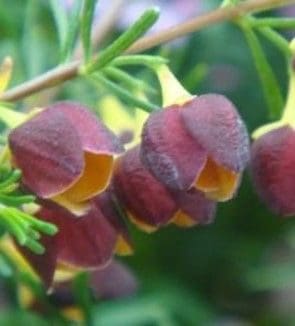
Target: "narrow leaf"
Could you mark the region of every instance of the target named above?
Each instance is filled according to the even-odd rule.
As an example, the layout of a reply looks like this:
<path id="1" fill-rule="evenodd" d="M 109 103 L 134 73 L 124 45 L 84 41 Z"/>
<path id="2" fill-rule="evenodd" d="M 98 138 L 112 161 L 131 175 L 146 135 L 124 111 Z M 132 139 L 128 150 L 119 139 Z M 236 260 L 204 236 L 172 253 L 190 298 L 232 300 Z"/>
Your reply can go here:
<path id="1" fill-rule="evenodd" d="M 96 75 L 91 76 L 91 79 L 100 85 L 102 85 L 120 98 L 129 104 L 142 109 L 147 112 L 152 112 L 158 109 L 158 106 L 154 104 L 140 99 L 136 97 L 131 93 L 120 86 L 107 79 L 101 75 L 96 74 Z"/>
<path id="2" fill-rule="evenodd" d="M 150 29 L 152 25 L 156 22 L 159 16 L 159 10 L 154 8 L 149 10 L 148 10 L 129 28 L 96 58 L 95 57 L 94 61 L 87 65 L 82 72 L 91 73 L 103 67 L 127 49 L 140 37 L 148 30 Z"/>
<path id="3" fill-rule="evenodd" d="M 280 115 L 283 108 L 283 99 L 281 93 L 281 91 L 276 78 L 271 67 L 268 62 L 263 50 L 257 37 L 251 28 L 244 24 L 241 26 L 251 50 L 255 65 L 261 82 L 264 94 L 269 110 L 271 118 L 278 118 Z"/>
<path id="4" fill-rule="evenodd" d="M 84 0 L 83 13 L 82 12 L 81 27 L 81 33 L 82 41 L 84 52 L 84 57 L 86 63 L 89 59 L 90 59 L 92 50 L 91 47 L 91 30 L 94 13 L 96 2 L 96 0 Z"/>
<path id="5" fill-rule="evenodd" d="M 69 19 L 69 21 L 66 36 L 61 55 L 61 61 L 64 62 L 68 61 L 71 57 L 73 51 L 77 36 L 79 28 L 79 18 L 81 6 L 81 2 L 80 0 L 76 0 L 73 5 Z"/>

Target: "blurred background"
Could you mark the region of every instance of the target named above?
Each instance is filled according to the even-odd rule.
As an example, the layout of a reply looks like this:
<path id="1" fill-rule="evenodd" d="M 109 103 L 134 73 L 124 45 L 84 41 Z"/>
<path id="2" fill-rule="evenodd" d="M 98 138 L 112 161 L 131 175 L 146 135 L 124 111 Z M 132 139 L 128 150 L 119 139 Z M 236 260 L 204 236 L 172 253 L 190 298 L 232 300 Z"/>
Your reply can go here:
<path id="1" fill-rule="evenodd" d="M 285 219 L 272 215 L 260 201 L 255 193 L 248 172 L 246 172 L 238 196 L 230 202 L 219 204 L 215 223 L 207 226 L 184 229 L 168 226 L 149 236 L 130 224 L 130 230 L 134 241 L 135 255 L 120 260 L 129 266 L 138 280 L 138 292 L 131 297 L 112 300 L 101 300 L 92 304 L 95 325 L 295 325 L 295 225 L 292 218 Z M 152 54 L 161 54 L 169 59 L 171 69 L 190 92 L 196 94 L 215 92 L 225 94 L 236 104 L 250 132 L 270 119 L 249 49 L 240 30 L 229 22 L 208 28 L 148 52 Z M 13 85 L 20 83 L 59 64 L 59 52 L 58 39 L 50 3 L 46 0 L 0 0 L 0 60 L 9 54 L 14 60 Z M 161 8 L 162 16 L 151 32 L 156 32 L 214 8 L 220 1 L 203 0 L 129 1 L 99 0 L 96 12 L 95 24 L 100 24 L 112 6 L 116 6 L 116 14 L 110 30 L 99 44 L 99 48 L 107 44 L 136 19 L 145 8 L 155 4 Z M 45 314 L 23 310 L 16 298 L 16 281 L 6 269 L 0 258 L 0 325 L 25 325 L 28 321 L 32 325 L 59 325 L 52 313 Z M 73 99 L 90 106 L 99 113 L 100 98 L 107 93 L 78 79 L 67 83 L 57 91 L 41 93 L 17 104 L 18 109 L 45 105 L 53 99 Z M 262 39 L 263 47 L 280 83 L 284 96 L 287 88 L 287 70 L 282 56 L 272 44 Z M 159 89 L 155 78 L 143 68 L 133 68 L 133 73 Z M 281 15 L 294 17 L 295 10 L 294 6 L 262 14 L 276 16 Z M 74 1 L 59 0 L 60 10 L 72 11 Z M 284 36 L 290 40 L 295 31 L 286 31 Z M 160 103 L 160 94 L 155 94 L 154 102 Z"/>

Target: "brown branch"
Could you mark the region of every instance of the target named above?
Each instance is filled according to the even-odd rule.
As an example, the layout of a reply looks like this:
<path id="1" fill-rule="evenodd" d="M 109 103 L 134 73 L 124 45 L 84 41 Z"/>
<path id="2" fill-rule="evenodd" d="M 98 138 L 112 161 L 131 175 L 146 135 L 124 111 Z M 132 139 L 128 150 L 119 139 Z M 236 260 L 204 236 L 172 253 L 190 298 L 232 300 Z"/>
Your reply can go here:
<path id="1" fill-rule="evenodd" d="M 203 15 L 192 19 L 186 22 L 153 35 L 144 37 L 139 40 L 130 48 L 125 52 L 130 53 L 140 52 L 191 33 L 213 24 L 235 19 L 242 15 L 265 10 L 275 7 L 283 6 L 289 4 L 295 3 L 295 0 L 246 0 L 238 5 L 219 8 Z M 79 69 L 81 63 L 79 60 L 55 68 L 42 75 L 13 88 L 0 95 L 0 100 L 5 101 L 16 101 L 26 97 L 44 89 L 52 87 L 74 78 L 78 75 Z"/>

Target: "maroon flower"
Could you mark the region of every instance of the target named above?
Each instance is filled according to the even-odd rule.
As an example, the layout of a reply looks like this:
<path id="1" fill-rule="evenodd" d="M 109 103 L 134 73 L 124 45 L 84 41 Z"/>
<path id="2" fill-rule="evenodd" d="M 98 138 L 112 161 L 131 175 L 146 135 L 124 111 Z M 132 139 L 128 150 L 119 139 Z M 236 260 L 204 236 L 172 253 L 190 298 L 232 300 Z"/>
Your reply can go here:
<path id="1" fill-rule="evenodd" d="M 295 130 L 290 126 L 286 125 L 282 127 L 275 129 L 264 134 L 253 142 L 251 154 L 251 172 L 256 189 L 263 200 L 273 212 L 285 216 L 295 215 Z"/>
<path id="2" fill-rule="evenodd" d="M 108 184 L 112 171 L 114 155 L 121 153 L 123 149 L 119 141 L 88 109 L 77 103 L 65 102 L 60 102 L 50 106 L 12 131 L 9 136 L 9 143 L 14 164 L 22 171 L 24 185 L 41 198 L 50 199 L 77 213 L 81 214 L 82 204 L 104 190 Z"/>
<path id="3" fill-rule="evenodd" d="M 75 218 L 73 214 L 59 206 L 54 204 L 49 205 L 52 207 L 42 207 L 40 211 L 36 214 L 40 219 L 54 224 L 58 227 L 59 231 L 56 235 L 42 237 L 41 242 L 46 249 L 44 255 L 36 255 L 29 250 L 22 247 L 17 247 L 26 258 L 29 263 L 42 280 L 47 288 L 51 286 L 56 272 L 61 265 L 71 270 L 90 269 L 101 269 L 109 263 L 114 253 L 117 252 L 118 243 L 122 236 L 122 228 L 116 228 L 120 223 L 118 220 L 115 224 L 115 219 L 120 217 L 112 216 L 112 221 L 109 220 L 109 216 L 105 216 L 97 202 L 91 204 L 90 210 L 84 215 L 79 218 Z M 128 240 L 127 230 L 124 230 L 125 247 L 131 251 L 131 245 L 129 240 L 127 248 L 127 238 Z M 122 253 L 121 247 L 119 247 Z"/>
<path id="4" fill-rule="evenodd" d="M 145 125 L 142 135 L 141 157 L 144 163 L 157 179 L 171 189 L 178 190 L 188 190 L 194 188 L 204 193 L 206 197 L 213 200 L 224 201 L 230 199 L 234 194 L 240 182 L 241 174 L 249 159 L 249 143 L 248 136 L 245 126 L 232 103 L 222 95 L 208 94 L 197 97 L 180 105 L 174 105 L 160 111 L 151 114 Z"/>
<path id="5" fill-rule="evenodd" d="M 203 224 L 209 223 L 213 218 L 215 211 L 215 203 L 205 198 L 202 193 L 194 189 L 188 192 L 182 191 L 171 191 L 154 177 L 141 162 L 139 154 L 139 147 L 130 150 L 123 156 L 119 158 L 116 164 L 113 181 L 114 192 L 115 192 L 121 205 L 125 208 L 131 220 L 135 222 L 139 227 L 149 232 L 153 231 L 159 227 L 167 224 L 171 222 L 183 226 L 190 226 L 198 223 Z"/>

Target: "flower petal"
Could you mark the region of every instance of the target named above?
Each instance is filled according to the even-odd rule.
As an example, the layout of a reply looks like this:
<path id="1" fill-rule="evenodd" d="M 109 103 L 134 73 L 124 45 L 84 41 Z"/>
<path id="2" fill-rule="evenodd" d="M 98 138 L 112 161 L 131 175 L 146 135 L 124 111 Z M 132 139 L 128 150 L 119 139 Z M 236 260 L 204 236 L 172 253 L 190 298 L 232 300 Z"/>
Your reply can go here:
<path id="1" fill-rule="evenodd" d="M 104 190 L 108 185 L 113 169 L 113 156 L 122 153 L 124 150 L 118 138 L 87 108 L 77 103 L 71 102 L 59 102 L 47 108 L 47 110 L 55 112 L 62 112 L 74 126 L 81 140 L 84 156 L 85 167 L 79 180 L 58 198 L 58 203 L 67 202 L 74 202 L 78 203 L 89 199 Z"/>
<path id="2" fill-rule="evenodd" d="M 142 137 L 141 156 L 144 163 L 157 179 L 171 189 L 186 190 L 190 188 L 205 165 L 207 157 L 207 153 L 199 144 L 196 140 L 194 140 L 186 130 L 181 120 L 179 107 L 175 106 L 158 112 L 152 113 L 146 123 L 143 132 Z"/>
<path id="3" fill-rule="evenodd" d="M 90 153 L 84 153 L 84 157 L 85 167 L 81 176 L 72 186 L 60 195 L 56 196 L 55 200 L 61 204 L 66 202 L 73 203 L 79 203 L 89 199 L 104 190 L 108 184 L 112 173 L 113 167 L 113 157 L 108 155 L 98 155 Z"/>
<path id="4" fill-rule="evenodd" d="M 186 192 L 174 192 L 173 195 L 175 201 L 179 207 L 179 210 L 173 219 L 173 223 L 179 226 L 185 227 L 189 227 L 198 224 L 208 224 L 212 222 L 215 216 L 216 208 L 216 202 L 209 200 L 205 197 L 203 193 L 193 188 Z"/>
<path id="5" fill-rule="evenodd" d="M 127 266 L 117 261 L 113 261 L 108 265 L 104 269 L 96 271 L 90 274 L 90 282 L 91 288 L 94 293 L 95 298 L 100 299 L 113 299 L 125 297 L 132 295 L 137 291 L 138 285 L 136 278 Z"/>
<path id="6" fill-rule="evenodd" d="M 154 230 L 158 227 L 167 224 L 178 209 L 173 199 L 168 191 L 145 167 L 142 163 L 139 156 L 139 147 L 135 148 L 130 150 L 123 156 L 119 158 L 115 168 L 113 184 L 116 195 L 121 205 L 125 207 L 132 220 L 142 229 L 149 232 Z"/>
<path id="7" fill-rule="evenodd" d="M 62 192 L 78 179 L 82 172 L 84 167 L 84 163 L 82 145 L 79 136 L 76 132 L 74 126 L 65 117 L 61 112 L 57 112 L 45 110 L 39 114 L 12 131 L 9 136 L 9 143 L 14 162 L 18 168 L 22 169 L 23 182 L 27 187 L 39 196 L 45 198 L 51 197 Z"/>
<path id="8" fill-rule="evenodd" d="M 239 172 L 244 169 L 249 160 L 249 140 L 246 128 L 234 106 L 227 98 L 221 95 L 213 94 L 206 94 L 195 98 L 191 101 L 184 104 L 181 110 L 181 115 L 184 123 L 188 131 L 199 143 L 207 151 L 209 156 L 218 164 L 234 172 Z"/>
<path id="9" fill-rule="evenodd" d="M 287 127 L 279 128 L 265 134 L 256 140 L 252 145 L 251 160 L 251 171 L 256 190 L 264 201 L 273 212 L 286 216 L 294 215 L 295 211 L 295 133 L 293 128 L 285 126 Z"/>
<path id="10" fill-rule="evenodd" d="M 92 204 L 91 210 L 85 215 L 79 218 L 77 218 L 69 212 L 57 206 L 53 209 L 43 208 L 38 214 L 39 217 L 56 225 L 60 229 L 57 235 L 58 241 L 58 261 L 68 264 L 74 267 L 89 268 L 95 268 L 104 266 L 111 258 L 115 247 L 116 239 L 116 232 L 105 218 L 99 209 Z"/>
<path id="11" fill-rule="evenodd" d="M 116 247 L 115 252 L 120 255 L 129 255 L 133 253 L 133 246 L 128 230 L 127 226 L 125 222 L 119 215 L 116 209 L 114 201 L 116 199 L 112 197 L 116 196 L 111 189 L 107 190 L 98 196 L 93 200 L 94 204 L 97 205 L 102 212 L 105 217 L 108 221 L 113 227 L 116 231 L 118 235 L 117 236 Z"/>
<path id="12" fill-rule="evenodd" d="M 90 109 L 80 104 L 75 102 L 66 101 L 64 102 L 59 102 L 46 108 L 54 111 L 63 112 L 75 127 L 80 137 L 84 151 L 96 154 L 114 155 L 124 152 L 124 149 L 119 140 L 91 111 Z"/>
<path id="13" fill-rule="evenodd" d="M 240 183 L 241 177 L 241 173 L 236 173 L 231 171 L 226 168 L 215 163 L 212 159 L 208 158 L 206 164 L 199 177 L 196 181 L 195 185 L 197 189 L 205 193 L 206 197 L 212 200 L 221 201 L 225 201 L 231 199 L 234 195 Z"/>

